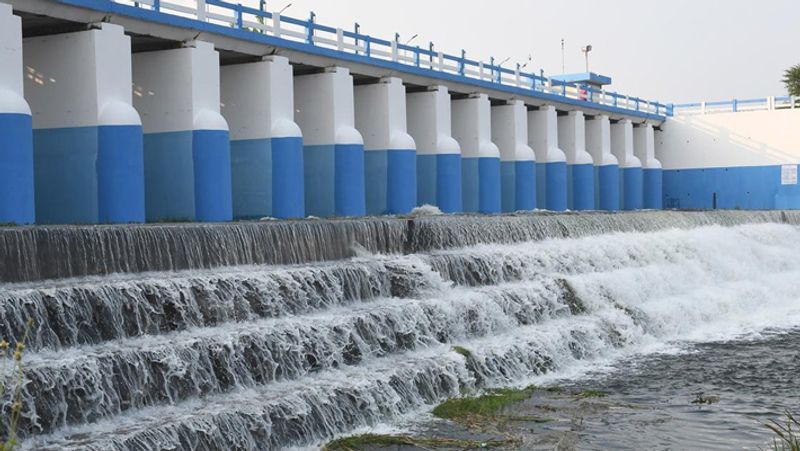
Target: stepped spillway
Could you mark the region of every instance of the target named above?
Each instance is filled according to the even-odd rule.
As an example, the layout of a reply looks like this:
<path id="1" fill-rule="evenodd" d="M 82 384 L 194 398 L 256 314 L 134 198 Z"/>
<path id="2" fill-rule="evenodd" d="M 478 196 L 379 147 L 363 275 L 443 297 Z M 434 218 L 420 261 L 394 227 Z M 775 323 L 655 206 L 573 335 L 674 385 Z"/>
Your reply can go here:
<path id="1" fill-rule="evenodd" d="M 0 335 L 18 338 L 28 317 L 35 321 L 25 357 L 23 449 L 139 450 L 146 449 L 234 450 L 309 447 L 361 427 L 386 423 L 430 409 L 435 403 L 469 389 L 524 384 L 543 374 L 559 374 L 679 342 L 728 336 L 799 320 L 794 291 L 800 273 L 798 216 L 790 212 L 643 212 L 627 214 L 533 214 L 490 217 L 472 216 L 233 224 L 3 229 L 0 234 L 13 252 L 3 254 L 4 276 L 12 280 L 0 286 Z M 181 257 L 162 259 L 142 241 L 183 240 Z M 15 258 L 42 271 L 30 277 L 12 277 L 8 262 Z M 258 239 L 281 240 L 307 232 L 310 226 L 317 236 L 273 248 Z M 72 250 L 59 262 L 43 264 L 54 241 Z M 115 240 L 117 246 L 77 247 L 83 237 L 97 244 Z M 6 412 L 12 402 L 7 394 L 0 406 Z M 454 345 L 470 350 L 466 355 L 453 351 Z M 88 265 L 96 257 L 109 260 Z"/>

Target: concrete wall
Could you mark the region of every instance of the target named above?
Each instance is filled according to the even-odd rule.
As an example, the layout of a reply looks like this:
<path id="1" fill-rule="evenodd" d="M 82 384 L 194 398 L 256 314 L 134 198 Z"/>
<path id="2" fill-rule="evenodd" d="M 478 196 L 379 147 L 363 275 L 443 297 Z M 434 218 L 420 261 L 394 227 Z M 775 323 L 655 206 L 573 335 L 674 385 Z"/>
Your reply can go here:
<path id="1" fill-rule="evenodd" d="M 664 208 L 723 208 L 738 209 L 800 208 L 800 189 L 791 176 L 800 161 L 800 110 L 761 111 L 678 116 L 671 118 L 661 127 L 662 131 L 656 134 L 656 157 L 663 165 Z"/>

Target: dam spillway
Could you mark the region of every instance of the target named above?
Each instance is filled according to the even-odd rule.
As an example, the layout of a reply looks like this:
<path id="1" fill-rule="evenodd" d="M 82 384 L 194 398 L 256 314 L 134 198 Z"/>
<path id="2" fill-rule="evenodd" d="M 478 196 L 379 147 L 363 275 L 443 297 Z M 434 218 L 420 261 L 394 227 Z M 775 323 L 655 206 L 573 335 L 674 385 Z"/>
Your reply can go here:
<path id="1" fill-rule="evenodd" d="M 709 333 L 730 333 L 793 322 L 800 216 L 792 212 L 662 212 L 446 216 L 252 223 L 2 228 L 3 249 L 28 249 L 3 254 L 3 284 L 0 293 L 0 335 L 18 338 L 28 317 L 34 322 L 25 359 L 24 417 L 20 425 L 23 449 L 137 450 L 142 449 L 278 449 L 313 446 L 354 429 L 391 422 L 469 389 L 520 384 L 538 375 L 556 373 L 658 344 Z M 180 254 L 180 245 L 169 249 L 181 257 L 165 260 L 156 254 L 143 256 L 135 251 L 140 239 L 155 249 L 159 243 L 176 242 L 195 252 Z M 25 263 L 32 274 L 25 279 L 8 269 L 15 263 Z M 55 258 L 58 242 L 62 247 L 61 266 L 42 264 Z M 451 350 L 456 344 L 469 350 L 467 357 Z M 76 243 L 93 243 L 79 251 L 70 249 Z M 264 243 L 283 242 L 280 252 Z M 7 396 L 0 404 L 9 409 Z"/>

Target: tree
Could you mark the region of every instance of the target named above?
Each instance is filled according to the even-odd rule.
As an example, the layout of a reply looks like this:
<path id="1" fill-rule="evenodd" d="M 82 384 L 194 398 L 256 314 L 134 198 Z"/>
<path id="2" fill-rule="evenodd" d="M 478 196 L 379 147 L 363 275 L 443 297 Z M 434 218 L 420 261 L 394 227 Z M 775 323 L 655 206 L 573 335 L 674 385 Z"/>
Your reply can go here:
<path id="1" fill-rule="evenodd" d="M 785 71 L 783 80 L 782 80 L 785 85 L 790 96 L 800 96 L 800 63 L 789 68 Z"/>

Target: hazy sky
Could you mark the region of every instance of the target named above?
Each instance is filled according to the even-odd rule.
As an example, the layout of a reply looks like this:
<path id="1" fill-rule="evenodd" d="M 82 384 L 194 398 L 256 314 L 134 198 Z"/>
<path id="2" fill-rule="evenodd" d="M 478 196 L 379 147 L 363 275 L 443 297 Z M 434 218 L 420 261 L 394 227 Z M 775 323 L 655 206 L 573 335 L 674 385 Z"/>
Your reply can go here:
<path id="1" fill-rule="evenodd" d="M 432 40 L 438 49 L 456 55 L 464 48 L 470 58 L 512 58 L 505 66 L 511 68 L 516 60 L 523 64 L 532 52 L 535 66 L 550 74 L 561 73 L 561 38 L 566 39 L 566 72 L 584 71 L 584 60 L 579 48 L 588 43 L 594 45 L 590 57 L 590 70 L 613 77 L 612 89 L 628 94 L 664 102 L 678 102 L 785 95 L 785 90 L 780 80 L 784 69 L 800 61 L 800 0 L 609 0 L 604 2 L 588 0 L 558 1 L 492 0 L 447 1 L 441 0 L 268 0 L 267 10 L 273 11 L 293 3 L 284 15 L 305 18 L 310 10 L 315 11 L 319 23 L 349 29 L 357 20 L 363 33 L 390 39 L 398 31 L 402 40 L 420 34 L 413 43 L 424 46 Z M 243 0 L 256 6 L 259 0 Z"/>

